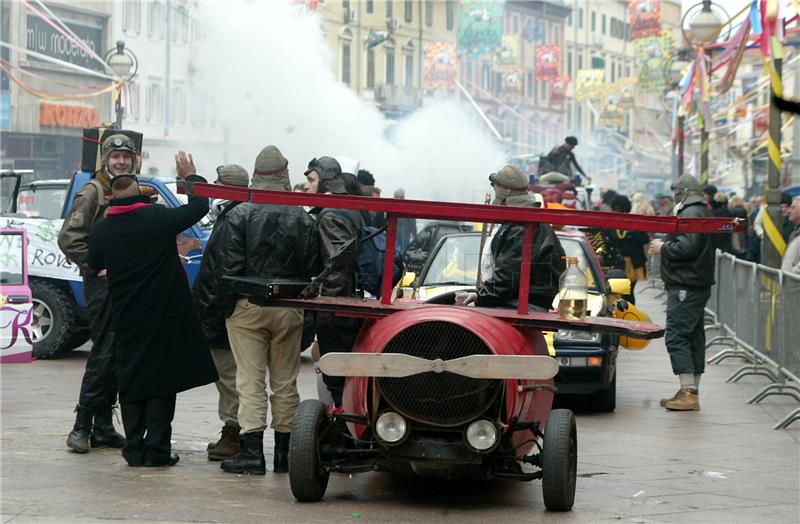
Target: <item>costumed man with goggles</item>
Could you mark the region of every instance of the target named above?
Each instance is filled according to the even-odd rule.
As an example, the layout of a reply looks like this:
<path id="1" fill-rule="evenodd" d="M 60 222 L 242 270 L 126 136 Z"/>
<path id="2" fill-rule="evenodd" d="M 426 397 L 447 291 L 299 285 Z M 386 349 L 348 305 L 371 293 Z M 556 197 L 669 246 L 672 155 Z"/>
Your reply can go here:
<path id="1" fill-rule="evenodd" d="M 117 400 L 116 361 L 113 345 L 114 336 L 111 324 L 111 305 L 105 273 L 97 274 L 90 269 L 87 263 L 89 239 L 96 222 L 105 214 L 111 199 L 111 181 L 116 176 L 133 172 L 136 166 L 137 152 L 134 140 L 118 132 L 107 137 L 101 144 L 102 166 L 76 195 L 69 213 L 58 236 L 58 245 L 67 258 L 79 268 L 83 284 L 83 291 L 88 310 L 92 346 L 86 365 L 81 387 L 74 426 L 67 439 L 67 446 L 76 453 L 87 453 L 91 447 L 105 447 L 122 448 L 125 444 L 125 438 L 113 428 L 112 409 Z"/>

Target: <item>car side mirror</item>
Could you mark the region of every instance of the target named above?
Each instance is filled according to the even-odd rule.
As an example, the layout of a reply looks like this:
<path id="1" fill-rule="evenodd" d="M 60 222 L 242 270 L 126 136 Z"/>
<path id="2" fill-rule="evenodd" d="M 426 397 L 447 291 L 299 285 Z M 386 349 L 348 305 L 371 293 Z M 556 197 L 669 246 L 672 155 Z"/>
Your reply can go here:
<path id="1" fill-rule="evenodd" d="M 608 281 L 612 294 L 625 295 L 629 295 L 631 290 L 631 281 L 627 278 L 609 278 Z"/>

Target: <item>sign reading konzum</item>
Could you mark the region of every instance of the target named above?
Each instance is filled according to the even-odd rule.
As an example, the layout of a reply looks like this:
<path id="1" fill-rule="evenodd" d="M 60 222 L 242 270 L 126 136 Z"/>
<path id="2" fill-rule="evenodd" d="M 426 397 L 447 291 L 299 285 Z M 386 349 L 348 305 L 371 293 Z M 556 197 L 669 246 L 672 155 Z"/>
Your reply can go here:
<path id="1" fill-rule="evenodd" d="M 77 128 L 90 128 L 99 126 L 99 114 L 96 108 L 89 106 L 78 106 L 72 105 L 54 104 L 42 102 L 40 108 L 39 122 L 41 126 L 47 126 Z"/>

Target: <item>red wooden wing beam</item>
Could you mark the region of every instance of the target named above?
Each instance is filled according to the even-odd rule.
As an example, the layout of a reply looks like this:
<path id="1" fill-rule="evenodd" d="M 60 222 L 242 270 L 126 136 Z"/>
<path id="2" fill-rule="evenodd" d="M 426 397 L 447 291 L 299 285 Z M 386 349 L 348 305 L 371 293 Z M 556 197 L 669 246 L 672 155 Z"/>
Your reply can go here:
<path id="1" fill-rule="evenodd" d="M 555 225 L 568 225 L 598 228 L 612 228 L 639 231 L 665 233 L 718 233 L 742 231 L 744 227 L 743 221 L 733 218 L 684 218 L 637 215 L 597 211 L 581 211 L 513 207 L 416 200 L 405 200 L 345 195 L 334 195 L 253 189 L 201 183 L 179 182 L 179 192 L 196 196 L 266 204 L 323 207 L 384 212 L 399 218 L 403 217 L 442 220 L 496 223 L 547 223 Z"/>

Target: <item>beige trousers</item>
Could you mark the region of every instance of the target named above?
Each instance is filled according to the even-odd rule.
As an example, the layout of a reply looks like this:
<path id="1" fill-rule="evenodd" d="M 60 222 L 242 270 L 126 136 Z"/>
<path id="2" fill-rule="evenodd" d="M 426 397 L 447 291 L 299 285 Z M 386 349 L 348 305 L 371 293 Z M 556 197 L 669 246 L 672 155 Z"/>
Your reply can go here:
<path id="1" fill-rule="evenodd" d="M 300 367 L 300 345 L 303 323 L 303 313 L 301 309 L 265 307 L 255 305 L 244 299 L 240 299 L 231 317 L 226 320 L 228 336 L 236 363 L 236 387 L 239 394 L 238 422 L 244 433 L 262 431 L 266 428 L 268 404 L 272 404 L 272 429 L 279 432 L 290 432 L 294 414 L 299 403 L 299 394 L 297 388 L 297 378 Z M 271 393 L 267 395 L 266 382 L 267 374 Z"/>
<path id="2" fill-rule="evenodd" d="M 219 376 L 219 380 L 215 384 L 219 394 L 218 409 L 219 418 L 225 424 L 238 424 L 238 409 L 239 405 L 238 394 L 236 388 L 236 363 L 231 349 L 227 348 L 219 348 L 211 347 L 211 354 Z"/>

